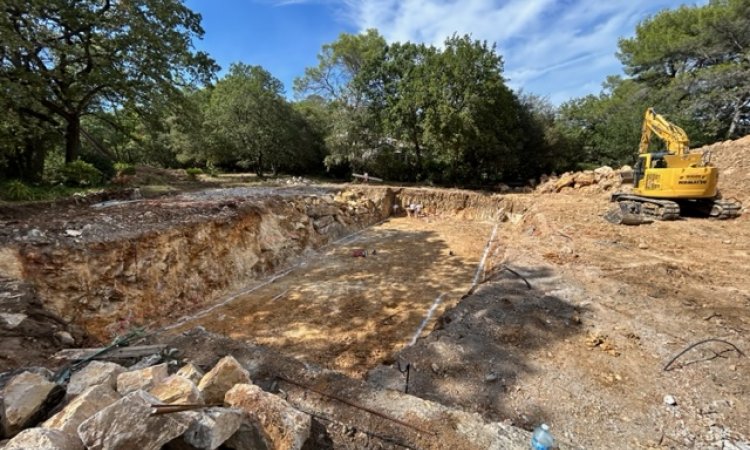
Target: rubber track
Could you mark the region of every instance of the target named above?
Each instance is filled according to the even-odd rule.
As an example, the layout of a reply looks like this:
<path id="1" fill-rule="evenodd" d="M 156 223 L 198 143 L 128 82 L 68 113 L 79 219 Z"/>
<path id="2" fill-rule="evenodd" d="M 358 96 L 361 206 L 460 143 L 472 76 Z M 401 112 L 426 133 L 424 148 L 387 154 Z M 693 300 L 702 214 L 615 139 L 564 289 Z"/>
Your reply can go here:
<path id="1" fill-rule="evenodd" d="M 673 201 L 650 198 L 627 194 L 620 194 L 612 199 L 617 202 L 624 201 L 636 202 L 640 204 L 640 215 L 647 220 L 677 220 L 680 216 L 680 209 L 679 204 Z"/>

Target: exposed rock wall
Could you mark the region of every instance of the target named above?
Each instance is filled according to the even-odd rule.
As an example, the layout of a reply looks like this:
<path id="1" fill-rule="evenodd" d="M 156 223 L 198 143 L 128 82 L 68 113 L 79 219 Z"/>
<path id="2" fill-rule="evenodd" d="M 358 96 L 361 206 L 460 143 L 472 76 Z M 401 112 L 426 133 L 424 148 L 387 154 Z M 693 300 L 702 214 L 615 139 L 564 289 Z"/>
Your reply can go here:
<path id="1" fill-rule="evenodd" d="M 457 217 L 472 220 L 500 220 L 505 213 L 509 213 L 524 209 L 524 203 L 519 196 L 509 196 L 469 191 L 441 189 L 417 188 L 403 188 L 396 192 L 396 203 L 402 211 L 411 204 L 421 205 L 424 213 L 430 215 Z"/>
<path id="2" fill-rule="evenodd" d="M 285 197 L 273 196 L 239 202 L 233 215 L 179 225 L 175 228 L 143 230 L 125 239 L 71 244 L 58 241 L 44 244 L 24 243 L 3 252 L 4 266 L 13 267 L 16 277 L 20 266 L 24 280 L 35 286 L 46 307 L 68 321 L 79 325 L 96 338 L 106 340 L 136 325 L 162 323 L 207 304 L 219 296 L 247 285 L 249 281 L 272 272 L 293 258 L 324 245 L 332 240 L 382 220 L 392 205 L 393 193 L 386 189 L 376 195 L 351 192 L 334 195 Z"/>

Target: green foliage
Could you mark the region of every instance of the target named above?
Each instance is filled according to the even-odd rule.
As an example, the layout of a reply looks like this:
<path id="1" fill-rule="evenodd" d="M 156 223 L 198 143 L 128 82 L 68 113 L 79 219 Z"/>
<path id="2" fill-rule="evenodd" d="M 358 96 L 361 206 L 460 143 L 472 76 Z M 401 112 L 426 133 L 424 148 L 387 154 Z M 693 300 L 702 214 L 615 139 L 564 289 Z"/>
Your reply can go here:
<path id="1" fill-rule="evenodd" d="M 93 165 L 82 160 L 78 160 L 66 164 L 61 168 L 60 173 L 65 184 L 73 186 L 93 186 L 99 184 L 102 180 L 102 173 L 95 167 Z"/>
<path id="2" fill-rule="evenodd" d="M 20 180 L 12 180 L 5 183 L 2 187 L 2 196 L 4 200 L 13 201 L 29 201 L 34 199 L 34 194 L 30 188 Z"/>
<path id="3" fill-rule="evenodd" d="M 202 36 L 200 16 L 186 7 L 181 0 L 141 0 L 133 2 L 72 2 L 65 0 L 5 0 L 0 15 L 0 87 L 3 111 L 10 111 L 11 120 L 3 118 L 0 122 L 11 122 L 10 128 L 26 128 L 10 148 L 17 154 L 24 153 L 14 170 L 24 172 L 24 176 L 37 177 L 43 172 L 40 163 L 54 140 L 48 134 L 64 134 L 65 157 L 67 162 L 72 162 L 79 156 L 82 116 L 130 106 L 140 116 L 146 116 L 182 95 L 178 87 L 207 82 L 217 68 L 207 54 L 193 51 L 192 40 Z"/>
<path id="4" fill-rule="evenodd" d="M 204 173 L 204 172 L 201 168 L 193 167 L 191 168 L 185 169 L 186 174 L 193 180 L 196 180 L 199 174 L 200 175 Z"/>
<path id="5" fill-rule="evenodd" d="M 129 163 L 123 162 L 116 162 L 113 166 L 116 172 L 116 176 L 131 175 L 136 175 L 136 170 L 135 166 Z"/>

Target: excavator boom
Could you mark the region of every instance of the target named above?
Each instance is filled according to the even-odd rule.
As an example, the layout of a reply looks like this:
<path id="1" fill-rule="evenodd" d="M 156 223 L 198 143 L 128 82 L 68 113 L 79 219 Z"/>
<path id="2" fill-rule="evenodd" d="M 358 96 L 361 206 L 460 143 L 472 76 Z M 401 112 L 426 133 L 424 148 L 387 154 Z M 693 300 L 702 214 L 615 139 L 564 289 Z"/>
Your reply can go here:
<path id="1" fill-rule="evenodd" d="M 667 149 L 667 153 L 681 156 L 688 153 L 689 149 L 689 140 L 685 131 L 681 128 L 669 122 L 661 115 L 656 113 L 653 108 L 648 108 L 646 111 L 642 128 L 642 134 L 639 149 L 640 154 L 648 153 L 652 134 L 660 138 L 666 145 Z"/>

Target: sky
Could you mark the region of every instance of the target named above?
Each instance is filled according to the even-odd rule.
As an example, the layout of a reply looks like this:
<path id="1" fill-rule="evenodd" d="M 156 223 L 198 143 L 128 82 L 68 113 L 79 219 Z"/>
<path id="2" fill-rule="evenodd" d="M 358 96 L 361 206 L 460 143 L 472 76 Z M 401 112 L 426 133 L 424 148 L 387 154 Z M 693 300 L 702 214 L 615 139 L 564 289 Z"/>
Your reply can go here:
<path id="1" fill-rule="evenodd" d="M 622 74 L 621 64 L 616 56 L 618 38 L 632 36 L 638 22 L 663 9 L 685 5 L 706 4 L 707 0 L 353 0 L 186 0 L 186 5 L 203 16 L 204 40 L 196 42 L 196 48 L 206 51 L 226 70 L 233 61 L 261 65 L 284 83 L 287 95 L 291 97 L 294 78 L 303 75 L 305 67 L 317 65 L 316 57 L 323 44 L 334 41 L 341 33 L 356 33 L 375 27 L 389 42 L 402 41 L 420 42 L 440 46 L 446 37 L 456 33 L 495 43 L 505 62 L 505 75 L 511 87 L 546 97 L 555 105 L 576 97 L 600 92 L 602 83 L 608 75 Z"/>

